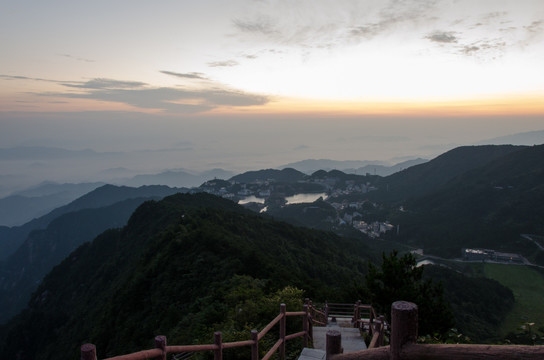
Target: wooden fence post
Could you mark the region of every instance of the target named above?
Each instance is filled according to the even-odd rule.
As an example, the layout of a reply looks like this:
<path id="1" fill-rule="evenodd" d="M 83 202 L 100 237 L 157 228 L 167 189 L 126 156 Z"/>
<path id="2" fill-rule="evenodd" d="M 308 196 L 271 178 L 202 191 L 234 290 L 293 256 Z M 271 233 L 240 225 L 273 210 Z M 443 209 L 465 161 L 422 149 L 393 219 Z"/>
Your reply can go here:
<path id="1" fill-rule="evenodd" d="M 381 329 L 378 341 L 378 343 L 380 347 L 384 345 L 384 341 L 385 325 L 385 316 L 381 315 L 378 318 L 381 324 Z"/>
<path id="2" fill-rule="evenodd" d="M 166 336 L 160 335 L 158 336 L 156 336 L 154 340 L 155 343 L 155 347 L 162 350 L 162 352 L 163 352 L 161 356 L 156 358 L 156 360 L 166 360 L 167 358 L 167 354 L 166 349 L 167 341 Z"/>
<path id="3" fill-rule="evenodd" d="M 329 360 L 332 356 L 337 354 L 341 354 L 343 351 L 341 344 L 341 335 L 340 331 L 336 330 L 329 330 L 326 334 L 326 360 Z"/>
<path id="4" fill-rule="evenodd" d="M 279 349 L 280 353 L 280 359 L 283 360 L 285 359 L 286 349 L 286 305 L 282 303 L 281 305 L 280 303 L 280 312 L 282 316 L 280 320 L 280 338 L 282 342 Z"/>
<path id="5" fill-rule="evenodd" d="M 258 331 L 256 330 L 252 330 L 251 333 L 251 338 L 254 342 L 254 343 L 251 347 L 251 360 L 259 360 L 258 339 Z"/>
<path id="6" fill-rule="evenodd" d="M 80 349 L 80 354 L 81 352 L 80 359 L 83 360 L 96 360 L 96 348 L 94 344 L 86 343 L 88 344 L 83 344 Z"/>
<path id="7" fill-rule="evenodd" d="M 390 360 L 400 360 L 400 355 L 402 346 L 408 343 L 415 343 L 417 339 L 418 323 L 418 309 L 416 304 L 404 301 L 397 301 L 392 304 L 391 317 L 391 328 L 390 351 Z"/>
<path id="8" fill-rule="evenodd" d="M 308 306 L 306 303 L 303 307 L 304 316 L 303 317 L 303 329 L 304 333 L 303 342 L 303 346 L 304 348 L 308 347 L 309 339 L 309 319 Z"/>
<path id="9" fill-rule="evenodd" d="M 353 324 L 353 326 L 357 328 L 359 327 L 360 313 L 360 308 L 361 302 L 362 301 L 358 300 L 355 305 L 354 308 L 354 315 L 352 320 Z"/>
<path id="10" fill-rule="evenodd" d="M 214 335 L 214 344 L 218 347 L 214 352 L 214 360 L 222 360 L 222 333 L 220 332 L 215 332 Z"/>
<path id="11" fill-rule="evenodd" d="M 328 315 L 329 311 L 328 306 L 328 302 L 326 301 L 324 306 L 325 320 L 325 325 L 329 324 L 328 323 Z"/>
<path id="12" fill-rule="evenodd" d="M 309 327 L 308 332 L 309 340 L 313 342 L 313 324 L 311 320 L 310 320 L 308 325 Z"/>

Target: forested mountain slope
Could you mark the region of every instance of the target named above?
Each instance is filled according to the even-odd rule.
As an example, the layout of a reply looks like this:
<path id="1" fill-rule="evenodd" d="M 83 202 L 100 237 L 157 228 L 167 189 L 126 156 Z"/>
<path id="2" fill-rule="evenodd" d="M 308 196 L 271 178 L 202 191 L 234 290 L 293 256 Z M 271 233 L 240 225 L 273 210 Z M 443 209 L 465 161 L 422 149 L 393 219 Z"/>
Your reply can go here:
<path id="1" fill-rule="evenodd" d="M 390 219 L 401 226 L 400 236 L 396 240 L 410 243 L 435 253 L 450 256 L 460 256 L 461 247 L 488 247 L 509 252 L 520 252 L 539 263 L 544 263 L 544 254 L 534 245 L 519 236 L 524 233 L 544 234 L 544 145 L 520 148 L 519 149 L 464 173 L 437 189 L 424 195 L 414 197 L 403 203 L 405 211 L 393 213 Z"/>
<path id="2" fill-rule="evenodd" d="M 31 295 L 46 274 L 79 246 L 84 243 L 92 240 L 101 233 L 110 228 L 119 228 L 125 225 L 133 211 L 142 203 L 153 198 L 138 198 L 121 201 L 105 207 L 85 209 L 64 214 L 55 219 L 45 229 L 32 231 L 16 252 L 0 264 L 0 323 L 3 323 L 16 314 L 26 306 Z"/>
<path id="3" fill-rule="evenodd" d="M 148 348 L 150 339 L 157 334 L 167 334 L 171 343 L 188 344 L 202 338 L 207 339 L 218 326 L 230 327 L 224 323 L 233 310 L 245 308 L 235 299 L 245 299 L 250 304 L 260 300 L 250 301 L 254 294 L 272 294 L 288 286 L 304 289 L 304 295 L 331 301 L 356 298 L 360 295 L 367 266 L 368 251 L 357 242 L 328 233 L 294 227 L 284 223 L 270 220 L 248 211 L 230 201 L 202 193 L 194 195 L 176 194 L 158 202 L 146 202 L 137 209 L 124 229 L 107 231 L 93 241 L 80 247 L 49 273 L 31 299 L 28 308 L 2 328 L 1 336 L 3 343 L 0 357 L 26 359 L 72 359 L 78 356 L 79 346 L 85 342 L 95 343 L 102 357 Z M 264 324 L 272 319 L 263 318 Z"/>
<path id="4" fill-rule="evenodd" d="M 411 167 L 382 179 L 378 184 L 379 190 L 371 194 L 372 198 L 382 201 L 397 203 L 412 198 L 426 195 L 435 191 L 470 170 L 478 168 L 512 153 L 522 150 L 524 146 L 501 145 L 497 146 L 493 145 L 488 145 L 484 146 L 469 146 L 459 147 L 449 151 L 425 163 Z"/>

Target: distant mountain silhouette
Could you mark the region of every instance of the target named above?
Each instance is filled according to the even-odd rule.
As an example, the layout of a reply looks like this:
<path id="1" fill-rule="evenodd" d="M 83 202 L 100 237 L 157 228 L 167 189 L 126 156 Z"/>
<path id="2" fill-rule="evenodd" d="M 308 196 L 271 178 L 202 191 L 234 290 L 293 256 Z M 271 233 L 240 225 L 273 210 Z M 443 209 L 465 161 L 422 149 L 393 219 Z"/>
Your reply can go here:
<path id="1" fill-rule="evenodd" d="M 39 229 L 45 229 L 50 222 L 61 215 L 78 210 L 108 206 L 120 201 L 132 198 L 158 196 L 163 197 L 174 193 L 187 191 L 187 189 L 182 189 L 172 188 L 165 186 L 145 186 L 137 188 L 122 186 L 104 185 L 64 206 L 57 208 L 45 215 L 19 226 L 10 227 L 0 226 L 0 261 L 5 259 L 10 255 L 23 243 L 30 232 Z"/>
<path id="2" fill-rule="evenodd" d="M 12 195 L 0 199 L 0 225 L 9 226 L 17 226 L 44 215 L 53 210 L 72 201 L 104 184 L 104 183 L 57 184 L 55 183 L 44 183 L 37 186 L 21 191 L 19 191 Z"/>
<path id="3" fill-rule="evenodd" d="M 426 162 L 427 160 L 419 158 L 415 159 L 407 160 L 391 166 L 383 161 L 358 161 L 354 160 L 350 161 L 343 161 L 323 159 L 318 160 L 310 159 L 288 164 L 280 167 L 281 168 L 293 168 L 310 175 L 320 170 L 328 171 L 333 170 L 339 170 L 345 173 L 363 175 L 367 174 L 383 176 L 387 176 L 406 168 Z"/>
<path id="4" fill-rule="evenodd" d="M 164 185 L 172 187 L 194 187 L 199 185 L 208 180 L 215 178 L 225 179 L 231 177 L 234 173 L 220 169 L 213 169 L 195 175 L 195 174 L 180 170 L 172 170 L 163 172 L 158 174 L 138 175 L 124 182 L 125 185 L 132 186 L 155 185 Z"/>
<path id="5" fill-rule="evenodd" d="M 343 172 L 347 173 L 351 173 L 361 175 L 366 175 L 366 174 L 382 176 L 388 176 L 395 173 L 416 165 L 422 164 L 427 162 L 428 160 L 420 158 L 416 158 L 418 159 L 409 160 L 396 164 L 392 166 L 376 165 L 368 165 L 355 169 L 343 169 Z"/>
<path id="6" fill-rule="evenodd" d="M 544 129 L 539 131 L 533 131 L 509 135 L 486 140 L 481 141 L 476 144 L 479 145 L 486 145 L 493 144 L 498 145 L 503 144 L 522 145 L 526 145 L 530 146 L 535 145 L 544 144 Z"/>
<path id="7" fill-rule="evenodd" d="M 243 183 L 251 183 L 259 181 L 265 181 L 270 180 L 280 182 L 296 182 L 305 178 L 307 176 L 301 172 L 291 168 L 286 168 L 281 170 L 271 169 L 262 170 L 254 171 L 249 171 L 231 178 L 228 180 Z"/>
<path id="8" fill-rule="evenodd" d="M 326 159 L 309 159 L 300 161 L 287 164 L 279 167 L 280 169 L 289 168 L 293 168 L 305 173 L 308 174 L 314 173 L 314 172 L 319 170 L 323 170 L 327 171 L 336 169 L 340 170 L 361 168 L 367 166 L 377 165 L 382 166 L 387 166 L 387 163 L 382 161 L 373 161 L 347 160 L 343 161 Z"/>
<path id="9" fill-rule="evenodd" d="M 425 163 L 410 167 L 404 170 L 383 178 L 378 184 L 379 190 L 372 193 L 372 197 L 379 199 L 382 201 L 397 202 L 410 198 L 424 195 L 432 192 L 468 171 L 482 166 L 506 155 L 525 148 L 521 146 L 504 145 L 496 146 L 489 145 L 487 146 L 468 146 L 456 148 L 445 153 Z"/>

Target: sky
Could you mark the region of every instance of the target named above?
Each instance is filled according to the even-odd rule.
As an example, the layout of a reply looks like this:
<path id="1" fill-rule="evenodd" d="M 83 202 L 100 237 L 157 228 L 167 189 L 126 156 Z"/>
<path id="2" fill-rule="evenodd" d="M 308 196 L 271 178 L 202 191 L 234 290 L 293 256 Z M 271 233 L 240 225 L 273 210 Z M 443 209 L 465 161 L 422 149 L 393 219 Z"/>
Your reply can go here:
<path id="1" fill-rule="evenodd" d="M 218 167 L 236 171 L 272 167 L 303 159 L 370 160 L 390 160 L 419 156 L 432 157 L 451 148 L 498 136 L 544 129 L 544 0 L 282 0 L 176 1 L 108 0 L 79 1 L 75 0 L 0 0 L 0 149 L 27 146 L 44 146 L 75 150 L 90 149 L 99 153 L 124 153 L 132 156 L 81 168 L 71 163 L 74 174 L 42 159 L 3 160 L 0 179 L 37 173 L 45 180 L 73 179 L 91 176 L 94 172 L 118 167 L 149 172 L 175 168 L 201 170 Z"/>

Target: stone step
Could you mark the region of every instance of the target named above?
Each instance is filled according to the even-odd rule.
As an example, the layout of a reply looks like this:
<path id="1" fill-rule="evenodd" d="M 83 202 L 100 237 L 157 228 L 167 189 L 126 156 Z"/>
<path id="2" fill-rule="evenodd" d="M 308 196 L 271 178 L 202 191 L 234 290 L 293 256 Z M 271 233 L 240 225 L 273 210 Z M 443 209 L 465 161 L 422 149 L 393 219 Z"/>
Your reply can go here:
<path id="1" fill-rule="evenodd" d="M 326 354 L 325 350 L 309 348 L 304 348 L 301 353 L 298 359 L 299 360 L 323 360 L 326 358 Z"/>

